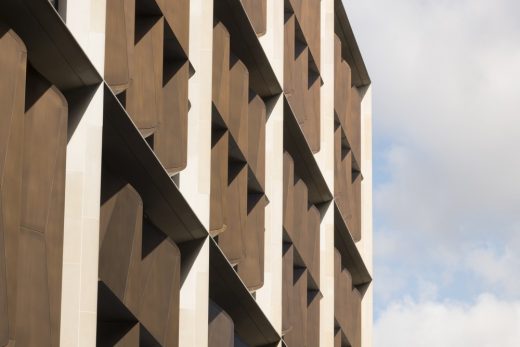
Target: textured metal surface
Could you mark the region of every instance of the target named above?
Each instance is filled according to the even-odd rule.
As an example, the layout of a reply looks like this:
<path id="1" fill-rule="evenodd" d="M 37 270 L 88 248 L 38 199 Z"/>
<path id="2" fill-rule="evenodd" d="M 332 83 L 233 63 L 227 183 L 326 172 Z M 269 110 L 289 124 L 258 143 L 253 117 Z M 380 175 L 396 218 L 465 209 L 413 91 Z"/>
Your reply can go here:
<path id="1" fill-rule="evenodd" d="M 284 101 L 284 150 L 288 152 L 294 161 L 294 170 L 298 173 L 298 177 L 304 180 L 309 191 L 309 200 L 314 204 L 328 203 L 333 197 L 308 143 L 303 132 L 298 123 L 291 106 L 286 98 Z"/>
<path id="2" fill-rule="evenodd" d="M 334 191 L 335 203 L 334 207 L 335 241 L 335 268 L 334 272 L 335 286 L 335 318 L 336 326 L 335 345 L 361 346 L 361 304 L 362 296 L 356 287 L 371 282 L 371 277 L 355 244 L 361 240 L 361 183 L 362 179 L 361 154 L 361 109 L 362 93 L 358 86 L 369 82 L 364 65 L 359 63 L 359 52 L 346 17 L 343 6 L 340 1 L 336 1 L 334 51 L 334 69 L 335 75 L 334 90 L 335 131 L 334 136 Z"/>
<path id="3" fill-rule="evenodd" d="M 306 340 L 307 346 L 319 346 L 320 334 L 320 301 L 322 297 L 320 293 L 316 291 L 311 291 L 307 293 L 307 321 Z"/>
<path id="4" fill-rule="evenodd" d="M 164 22 L 162 18 L 158 17 L 136 17 L 135 29 L 136 43 L 133 54 L 134 55 L 133 68 L 129 87 L 126 93 L 126 108 L 133 121 L 143 134 L 148 135 L 153 134 L 158 126 L 160 114 L 163 112 L 162 107 L 162 90 L 163 64 L 162 45 L 164 38 Z"/>
<path id="5" fill-rule="evenodd" d="M 0 30 L 0 49 L 2 53 L 0 57 L 0 103 L 5 106 L 0 109 L 0 316 L 5 318 L 0 320 L 0 345 L 7 345 L 10 339 L 15 338 L 16 328 L 17 262 L 17 248 L 19 241 L 21 210 L 21 182 L 23 163 L 24 102 L 25 94 L 25 83 L 27 52 L 25 46 L 18 36 L 11 30 L 2 26 Z"/>
<path id="6" fill-rule="evenodd" d="M 319 27 L 320 19 L 320 2 L 315 0 L 291 0 L 286 2 L 286 8 L 284 30 L 284 92 L 298 122 L 313 153 L 320 151 L 320 97 L 321 79 L 319 71 L 320 33 Z"/>
<path id="7" fill-rule="evenodd" d="M 289 333 L 292 329 L 293 324 L 292 319 L 293 314 L 291 313 L 294 309 L 292 303 L 293 280 L 294 260 L 294 248 L 291 243 L 286 242 L 283 244 L 282 267 L 282 333 L 285 341 L 285 335 Z"/>
<path id="8" fill-rule="evenodd" d="M 266 134 L 265 134 L 267 118 L 265 102 L 256 94 L 251 98 L 250 98 L 248 110 L 248 144 L 247 159 L 250 169 L 254 172 L 263 190 L 265 187 L 265 162 Z"/>
<path id="9" fill-rule="evenodd" d="M 188 92 L 188 82 L 190 71 L 190 65 L 188 60 L 189 30 L 189 2 L 185 0 L 168 1 L 132 0 L 109 0 L 107 4 L 107 31 L 105 49 L 105 79 L 128 112 L 134 122 L 156 153 L 166 171 L 172 176 L 187 166 L 187 118 L 189 109 Z"/>
<path id="10" fill-rule="evenodd" d="M 163 80 L 163 111 L 159 116 L 159 123 L 160 125 L 154 135 L 154 150 L 168 173 L 172 175 L 186 168 L 188 151 L 187 147 L 188 141 L 187 137 L 188 133 L 188 95 L 189 61 L 179 62 L 165 62 L 164 73 L 169 79 Z"/>
<path id="11" fill-rule="evenodd" d="M 336 77 L 334 81 L 334 109 L 336 117 L 343 129 L 347 129 L 349 126 L 351 98 L 351 90 L 352 82 L 351 77 L 352 73 L 349 64 L 343 59 L 341 50 L 342 46 L 340 38 L 335 34 L 334 43 L 334 71 Z M 349 133 L 350 129 L 348 129 Z"/>
<path id="12" fill-rule="evenodd" d="M 342 266 L 347 269 L 351 273 L 353 280 L 353 284 L 357 286 L 363 285 L 371 282 L 372 278 L 367 268 L 352 236 L 336 203 L 334 204 L 334 243 L 336 248 L 341 252 Z"/>
<path id="13" fill-rule="evenodd" d="M 217 112 L 221 121 L 220 125 L 224 127 L 227 124 L 229 116 L 230 90 L 230 36 L 228 31 L 224 25 L 220 22 L 217 22 L 214 27 L 213 34 L 213 47 L 214 47 L 212 59 L 213 59 L 212 90 L 212 99 L 213 105 Z"/>
<path id="14" fill-rule="evenodd" d="M 344 58 L 352 68 L 352 84 L 358 87 L 369 85 L 371 82 L 359 48 L 345 10 L 342 0 L 334 0 L 335 28 L 336 33 L 344 43 L 342 46 L 342 54 Z"/>
<path id="15" fill-rule="evenodd" d="M 226 230 L 228 225 L 227 208 L 228 203 L 227 194 L 228 170 L 228 146 L 229 136 L 227 132 L 218 132 L 214 131 L 212 135 L 211 164 L 211 180 L 210 203 L 210 235 L 215 236 Z"/>
<path id="16" fill-rule="evenodd" d="M 138 193 L 129 185 L 112 177 L 105 172 L 103 176 L 100 241 L 99 278 L 162 346 L 178 346 L 180 273 L 180 252 L 176 245 L 163 233 L 148 222 L 143 224 L 143 203 Z"/>
<path id="17" fill-rule="evenodd" d="M 267 0 L 241 0 L 242 4 L 257 35 L 257 36 L 261 36 L 266 33 L 267 25 Z"/>
<path id="18" fill-rule="evenodd" d="M 348 342 L 348 346 L 357 347 L 361 346 L 361 304 L 362 296 L 357 289 L 353 287 L 352 278 L 348 270 L 342 266 L 341 255 L 338 250 L 335 250 L 334 260 L 335 298 L 334 308 L 335 316 L 335 320 Z"/>
<path id="19" fill-rule="evenodd" d="M 241 279 L 250 291 L 254 291 L 263 286 L 264 270 L 264 253 L 265 207 L 268 201 L 264 194 L 265 180 L 265 130 L 267 118 L 266 106 L 263 100 L 254 90 L 255 86 L 250 84 L 249 68 L 231 50 L 231 42 L 237 39 L 230 36 L 228 29 L 217 17 L 213 31 L 214 38 L 212 100 L 213 105 L 212 126 L 210 227 L 210 235 L 215 236 L 219 246 L 230 262 L 234 265 Z"/>
<path id="20" fill-rule="evenodd" d="M 320 276 L 320 226 L 321 216 L 318 208 L 309 201 L 309 191 L 305 182 L 300 178 L 295 168 L 293 159 L 289 153 L 284 152 L 284 198 L 284 243 L 282 263 L 282 330 L 286 346 L 315 346 L 319 344 L 319 306 L 321 295 L 319 290 Z"/>
<path id="21" fill-rule="evenodd" d="M 361 238 L 361 184 L 362 178 L 361 169 L 361 103 L 362 97 L 358 88 L 351 86 L 351 70 L 348 64 L 342 57 L 342 43 L 339 37 L 335 35 L 334 55 L 335 73 L 338 77 L 335 81 L 334 107 L 335 111 L 335 132 L 334 147 L 335 165 L 334 196 L 340 211 L 354 240 L 358 242 Z"/>
<path id="22" fill-rule="evenodd" d="M 113 89 L 116 94 L 127 89 L 130 83 L 131 75 L 130 73 L 133 69 L 133 54 L 135 23 L 134 19 L 135 7 L 135 0 L 111 0 L 107 2 L 106 14 L 107 16 L 106 24 L 105 65 L 105 80 Z"/>
<path id="23" fill-rule="evenodd" d="M 237 144 L 243 156 L 247 154 L 248 134 L 248 118 L 249 90 L 249 75 L 247 67 L 239 60 L 233 57 L 232 58 L 230 64 L 230 87 L 229 91 L 230 95 L 230 100 L 229 117 L 227 125 L 231 135 Z"/>
<path id="24" fill-rule="evenodd" d="M 225 231 L 218 236 L 218 244 L 230 262 L 230 263 L 235 264 L 239 263 L 244 257 L 244 242 L 243 238 L 246 226 L 247 212 L 247 166 L 243 163 L 230 162 L 228 169 L 229 174 L 228 179 L 228 184 L 226 191 L 228 204 L 227 209 L 227 227 Z"/>
<path id="25" fill-rule="evenodd" d="M 320 45 L 321 41 L 320 34 L 321 33 L 320 26 L 320 15 L 321 11 L 320 0 L 288 0 L 288 1 L 297 20 L 300 24 L 301 29 L 307 43 L 311 51 L 317 66 L 320 67 Z"/>
<path id="26" fill-rule="evenodd" d="M 139 130 L 135 126 L 108 87 L 105 87 L 104 100 L 103 145 L 103 165 L 115 174 L 123 178 L 138 191 L 144 203 L 145 212 L 152 222 L 175 242 L 179 243 L 208 236 L 204 227 L 162 165 L 140 134 Z"/>
<path id="27" fill-rule="evenodd" d="M 240 0 L 219 0 L 214 2 L 214 17 L 217 22 L 221 22 L 227 29 L 231 37 L 231 51 L 248 67 L 250 85 L 253 90 L 262 97 L 270 97 L 279 94 L 282 90 L 273 69 L 263 48 L 259 41 L 243 6 Z"/>
<path id="28" fill-rule="evenodd" d="M 267 346 L 276 345 L 280 338 L 278 334 L 257 303 L 228 261 L 217 244 L 212 240 L 210 240 L 210 256 L 209 263 L 210 267 L 209 280 L 209 289 L 210 299 L 224 310 L 232 318 L 234 325 L 235 333 L 247 346 Z"/>
<path id="29" fill-rule="evenodd" d="M 189 50 L 189 24 L 190 0 L 177 0 L 173 1 L 169 0 L 157 0 L 157 4 L 165 18 L 167 25 L 171 28 L 175 35 L 175 38 L 186 57 Z"/>
<path id="30" fill-rule="evenodd" d="M 291 235 L 294 233 L 294 166 L 294 162 L 290 154 L 284 151 L 283 164 L 283 229 L 286 234 Z"/>
<path id="31" fill-rule="evenodd" d="M 237 272 L 242 280 L 249 290 L 255 290 L 262 287 L 264 282 L 264 254 L 265 214 L 266 198 L 260 195 L 252 194 L 248 197 L 248 210 L 245 229 L 244 227 L 242 236 L 243 248 L 243 256 L 237 267 Z"/>
<path id="32" fill-rule="evenodd" d="M 18 272 L 21 280 L 18 284 L 17 293 L 21 305 L 17 308 L 20 318 L 27 317 L 32 328 L 40 330 L 40 337 L 35 331 L 28 336 L 23 333 L 16 335 L 20 345 L 24 345 L 23 338 L 36 342 L 49 341 L 49 345 L 58 345 L 61 307 L 61 284 L 65 186 L 65 160 L 66 152 L 68 107 L 65 99 L 59 90 L 35 73 L 29 73 L 27 82 L 26 103 L 26 111 L 24 123 L 24 163 L 22 181 L 22 199 L 21 232 L 19 242 L 19 255 Z M 34 278 L 29 274 L 34 271 Z"/>
<path id="33" fill-rule="evenodd" d="M 0 345 L 14 344 L 22 346 L 39 345 L 58 346 L 60 333 L 61 290 L 65 182 L 65 157 L 67 138 L 68 105 L 60 91 L 27 65 L 27 51 L 23 41 L 11 30 L 4 26 L 0 28 L 0 76 L 0 133 L 0 300 Z"/>
<path id="34" fill-rule="evenodd" d="M 29 53 L 28 60 L 35 70 L 63 92 L 72 89 L 88 86 L 97 85 L 102 82 L 102 79 L 80 46 L 74 38 L 49 1 L 29 0 L 2 0 L 0 4 L 0 22 L 4 23 L 14 31 L 22 38 Z"/>
<path id="35" fill-rule="evenodd" d="M 209 303 L 209 314 L 208 321 L 209 319 L 208 336 L 208 347 L 234 347 L 234 326 L 233 321 L 229 315 L 222 309 L 220 307 L 210 300 Z"/>

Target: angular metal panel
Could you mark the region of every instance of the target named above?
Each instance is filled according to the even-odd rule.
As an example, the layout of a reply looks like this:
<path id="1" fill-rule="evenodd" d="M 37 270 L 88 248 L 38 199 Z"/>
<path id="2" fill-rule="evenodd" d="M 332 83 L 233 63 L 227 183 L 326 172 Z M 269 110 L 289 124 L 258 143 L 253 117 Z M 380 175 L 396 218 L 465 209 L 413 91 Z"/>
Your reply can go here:
<path id="1" fill-rule="evenodd" d="M 353 152 L 354 157 L 358 167 L 358 169 L 362 169 L 361 164 L 361 108 L 362 96 L 359 89 L 355 87 L 352 87 L 351 92 L 351 100 L 348 126 L 347 127 L 347 137 Z"/>
<path id="2" fill-rule="evenodd" d="M 121 302 L 138 320 L 154 339 L 164 346 L 178 346 L 179 321 L 180 273 L 181 259 L 179 249 L 167 236 L 147 222 L 143 225 L 143 206 L 140 196 L 131 186 L 105 173 L 103 188 L 104 203 L 102 207 L 101 217 L 102 235 L 100 251 L 99 273 L 100 279 Z"/>
<path id="3" fill-rule="evenodd" d="M 283 337 L 288 346 L 307 346 L 306 342 L 307 334 L 307 270 L 300 268 L 294 268 L 293 279 L 292 296 L 290 301 L 292 306 L 292 309 L 290 313 L 290 319 L 292 327 L 287 334 Z"/>
<path id="4" fill-rule="evenodd" d="M 249 75 L 247 67 L 239 60 L 233 57 L 232 58 L 230 72 L 230 102 L 228 128 L 243 155 L 247 155 L 248 151 L 248 119 L 249 91 Z"/>
<path id="5" fill-rule="evenodd" d="M 168 24 L 173 30 L 174 34 L 180 45 L 186 56 L 189 51 L 189 28 L 190 6 L 190 0 L 156 0 Z"/>
<path id="6" fill-rule="evenodd" d="M 140 270 L 140 281 L 141 285 L 139 306 L 137 316 L 143 325 L 162 346 L 178 346 L 179 328 L 180 273 L 180 262 L 181 264 L 180 252 L 176 245 L 170 240 L 166 238 L 147 255 L 143 257 Z M 146 242 L 146 238 L 150 237 L 145 231 L 143 234 L 143 243 Z M 161 231 L 153 231 L 157 234 Z"/>
<path id="7" fill-rule="evenodd" d="M 306 342 L 306 346 L 319 346 L 320 336 L 320 306 L 321 294 L 316 291 L 309 291 L 308 294 L 307 320 Z"/>
<path id="8" fill-rule="evenodd" d="M 308 200 L 308 190 L 306 184 L 300 179 L 295 182 L 294 189 L 294 230 L 292 235 L 289 235 L 295 246 L 301 255 L 303 256 L 306 249 L 309 241 L 308 236 L 308 228 L 309 226 L 307 222 Z"/>
<path id="9" fill-rule="evenodd" d="M 229 135 L 227 131 L 223 132 L 217 132 L 213 131 L 212 138 L 211 161 L 210 204 L 210 224 L 209 231 L 212 236 L 218 235 L 228 229 L 228 216 L 227 218 L 228 204 L 227 192 L 228 186 L 228 161 L 229 139 Z"/>
<path id="10" fill-rule="evenodd" d="M 265 197 L 254 194 L 248 196 L 248 205 L 254 205 L 248 208 L 248 213 L 246 223 L 246 227 L 242 236 L 244 256 L 238 265 L 237 272 L 244 283 L 251 292 L 263 286 L 264 280 L 264 255 L 265 221 Z"/>
<path id="11" fill-rule="evenodd" d="M 135 0 L 107 0 L 106 19 L 105 60 L 105 80 L 116 93 L 122 92 L 128 88 L 132 76 L 135 27 Z"/>
<path id="12" fill-rule="evenodd" d="M 12 338 L 16 341 L 16 345 L 27 346 L 43 345 L 48 346 L 59 346 L 59 324 L 56 326 L 49 320 L 52 319 L 49 299 L 52 294 L 51 289 L 48 285 L 48 274 L 46 263 L 45 235 L 37 231 L 21 227 L 19 235 L 18 264 L 17 268 L 18 274 L 17 282 L 16 311 L 16 322 L 11 323 L 15 325 L 16 333 Z"/>
<path id="13" fill-rule="evenodd" d="M 234 322 L 236 335 L 246 344 L 250 346 L 268 346 L 275 345 L 280 339 L 278 334 L 269 321 L 255 299 L 249 292 L 222 252 L 213 239 L 210 239 L 210 258 L 209 262 L 210 266 L 209 289 L 210 299 L 216 303 L 227 312 Z"/>
<path id="14" fill-rule="evenodd" d="M 212 77 L 212 98 L 213 104 L 224 124 L 220 126 L 227 126 L 229 115 L 230 91 L 230 38 L 229 33 L 224 25 L 220 22 L 215 24 L 213 31 L 213 64 Z"/>
<path id="15" fill-rule="evenodd" d="M 126 108 L 133 121 L 145 137 L 152 134 L 157 128 L 162 111 L 163 105 L 162 93 L 163 67 L 164 18 L 159 17 L 145 17 L 141 16 L 136 18 L 135 30 L 136 40 L 134 52 L 134 67 L 131 73 L 131 78 L 126 97 Z"/>
<path id="16" fill-rule="evenodd" d="M 265 104 L 261 98 L 256 94 L 249 102 L 248 113 L 248 146 L 247 159 L 249 166 L 258 180 L 262 189 L 265 189 L 265 167 L 266 145 L 266 137 L 265 133 L 266 125 L 266 109 Z"/>
<path id="17" fill-rule="evenodd" d="M 15 337 L 17 279 L 17 268 L 20 220 L 21 216 L 21 201 L 23 154 L 24 113 L 27 53 L 25 46 L 19 37 L 11 30 L 2 26 L 0 30 L 0 72 L 0 106 L 0 159 L 0 316 L 5 318 L 0 320 L 0 345 L 7 345 L 9 339 Z"/>
<path id="18" fill-rule="evenodd" d="M 304 260 L 306 264 L 310 274 L 319 287 L 320 277 L 320 222 L 321 218 L 319 210 L 313 205 L 311 205 L 307 213 L 307 220 L 308 228 L 307 226 L 308 239 L 305 252 L 303 252 L 304 256 Z"/>
<path id="19" fill-rule="evenodd" d="M 208 339 L 208 347 L 234 347 L 234 325 L 233 321 L 229 315 L 217 305 L 213 301 L 209 300 L 209 316 Z"/>
<path id="20" fill-rule="evenodd" d="M 283 161 L 283 226 L 284 230 L 288 235 L 292 235 L 294 232 L 294 163 L 292 157 L 286 152 L 284 152 Z"/>
<path id="21" fill-rule="evenodd" d="M 120 187 L 106 179 L 104 174 L 103 190 L 117 190 L 117 193 L 110 197 L 101 206 L 100 229 L 99 277 L 121 301 L 125 301 L 127 294 L 131 296 L 137 285 L 139 276 L 139 265 L 141 261 L 142 233 L 143 203 L 138 193 L 131 186 L 120 183 Z"/>
<path id="22" fill-rule="evenodd" d="M 247 186 L 248 170 L 246 164 L 238 162 L 230 162 L 228 176 L 227 199 L 228 203 L 227 210 L 227 229 L 218 236 L 218 244 L 229 261 L 233 264 L 239 263 L 244 257 L 244 242 L 243 237 L 246 226 L 247 214 Z"/>
<path id="23" fill-rule="evenodd" d="M 241 0 L 242 4 L 257 35 L 258 36 L 262 36 L 266 33 L 267 21 L 267 0 Z"/>
<path id="24" fill-rule="evenodd" d="M 171 62 L 165 61 L 164 70 L 166 80 L 164 81 L 163 94 L 163 106 L 162 111 L 159 117 L 159 126 L 154 135 L 154 149 L 163 166 L 170 175 L 172 175 L 186 168 L 187 163 L 188 107 L 188 94 L 189 62 Z"/>
<path id="25" fill-rule="evenodd" d="M 48 317 L 39 323 L 39 329 L 48 329 L 50 333 L 50 345 L 55 346 L 59 345 L 61 304 L 61 292 L 65 187 L 65 166 L 67 135 L 68 105 L 64 97 L 58 89 L 50 84 L 35 72 L 28 73 L 26 99 L 26 109 L 24 129 L 24 164 L 22 180 L 22 212 L 21 227 L 32 232 L 37 232 L 42 234 L 44 244 L 42 253 L 31 255 L 38 262 L 46 265 L 46 280 L 31 286 L 26 295 L 33 296 L 32 292 L 45 290 L 41 287 L 46 286 L 48 297 L 37 295 L 40 307 L 48 307 Z M 18 287 L 18 302 L 28 299 Z M 18 274 L 23 277 L 24 270 L 20 270 Z M 17 316 L 18 325 L 20 321 L 22 316 Z M 20 247 L 24 243 L 20 239 Z"/>
<path id="26" fill-rule="evenodd" d="M 282 270 L 282 336 L 288 334 L 292 329 L 293 323 L 291 319 L 293 315 L 292 312 L 294 308 L 292 304 L 293 288 L 294 254 L 294 249 L 292 244 L 288 243 L 283 243 Z"/>

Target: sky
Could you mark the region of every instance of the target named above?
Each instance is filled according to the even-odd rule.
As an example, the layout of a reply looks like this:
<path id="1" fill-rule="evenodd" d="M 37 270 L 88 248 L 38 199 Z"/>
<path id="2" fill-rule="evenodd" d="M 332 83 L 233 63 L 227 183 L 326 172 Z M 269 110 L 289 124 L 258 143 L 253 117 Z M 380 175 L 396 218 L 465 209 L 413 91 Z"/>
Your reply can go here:
<path id="1" fill-rule="evenodd" d="M 372 80 L 373 95 L 374 179 L 374 347 L 452 347 L 520 347 L 520 19 L 520 0 L 343 0 Z"/>

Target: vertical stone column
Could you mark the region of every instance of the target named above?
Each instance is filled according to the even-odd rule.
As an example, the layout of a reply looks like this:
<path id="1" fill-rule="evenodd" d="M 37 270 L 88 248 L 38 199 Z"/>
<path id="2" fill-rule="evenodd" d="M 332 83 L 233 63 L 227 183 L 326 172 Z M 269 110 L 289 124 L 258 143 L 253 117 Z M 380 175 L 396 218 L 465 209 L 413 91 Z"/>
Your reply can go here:
<path id="1" fill-rule="evenodd" d="M 211 153 L 212 61 L 213 29 L 213 0 L 191 0 L 190 5 L 189 55 L 195 72 L 189 80 L 188 95 L 191 107 L 188 116 L 188 147 L 187 165 L 185 169 L 179 173 L 178 187 L 204 226 L 209 229 Z M 180 300 L 180 327 L 179 346 L 199 346 L 203 347 L 208 345 L 208 327 L 209 269 L 209 239 L 206 239 L 200 246 L 190 270 L 181 287 Z"/>
<path id="2" fill-rule="evenodd" d="M 60 344 L 64 346 L 95 346 L 96 340 L 97 295 L 99 243 L 99 226 L 101 171 L 101 159 L 103 112 L 103 88 L 101 84 L 97 89 L 84 91 L 85 108 L 70 115 L 77 123 L 76 127 L 69 127 L 69 141 L 67 145 L 64 238 Z M 106 0 L 61 0 L 60 12 L 72 33 L 101 75 L 104 69 L 105 23 Z"/>
<path id="3" fill-rule="evenodd" d="M 372 179 L 372 88 L 368 87 L 363 98 L 361 108 L 361 159 L 363 171 L 363 180 L 361 184 L 361 207 L 362 211 L 361 218 L 361 225 L 362 239 L 357 245 L 369 272 L 373 275 L 373 234 L 372 189 L 373 180 Z M 362 321 L 362 332 L 361 343 L 363 347 L 372 347 L 373 315 L 373 284 L 370 284 L 364 296 L 361 309 Z"/>
<path id="4" fill-rule="evenodd" d="M 334 81 L 335 77 L 334 72 L 334 0 L 321 0 L 321 34 L 320 68 L 322 80 L 320 109 L 321 113 L 321 143 L 320 150 L 315 156 L 330 191 L 334 191 Z M 321 258 L 320 287 L 323 297 L 320 304 L 320 346 L 334 346 L 334 218 L 334 207 L 332 201 L 326 211 L 322 210 L 323 217 L 321 222 L 320 235 L 320 252 Z"/>
<path id="5" fill-rule="evenodd" d="M 283 224 L 283 96 L 267 101 L 268 120 L 266 124 L 266 180 L 265 192 L 270 201 L 265 210 L 265 245 L 264 268 L 264 285 L 256 293 L 256 300 L 278 333 L 282 333 L 282 255 L 283 239 L 282 234 Z M 283 85 L 284 43 L 284 2 L 277 0 L 267 0 L 266 32 L 259 39 L 263 47 L 280 84 Z"/>

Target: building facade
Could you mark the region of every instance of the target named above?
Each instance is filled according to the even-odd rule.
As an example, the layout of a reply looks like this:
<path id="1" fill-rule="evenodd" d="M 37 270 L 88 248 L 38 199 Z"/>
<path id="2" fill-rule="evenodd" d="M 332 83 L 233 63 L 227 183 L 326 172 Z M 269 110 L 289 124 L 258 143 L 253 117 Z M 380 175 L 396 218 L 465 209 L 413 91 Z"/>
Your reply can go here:
<path id="1" fill-rule="evenodd" d="M 0 346 L 288 346 L 370 347 L 372 323 L 372 195 L 371 98 L 370 80 L 341 0 L 1 0 L 0 9 Z"/>

